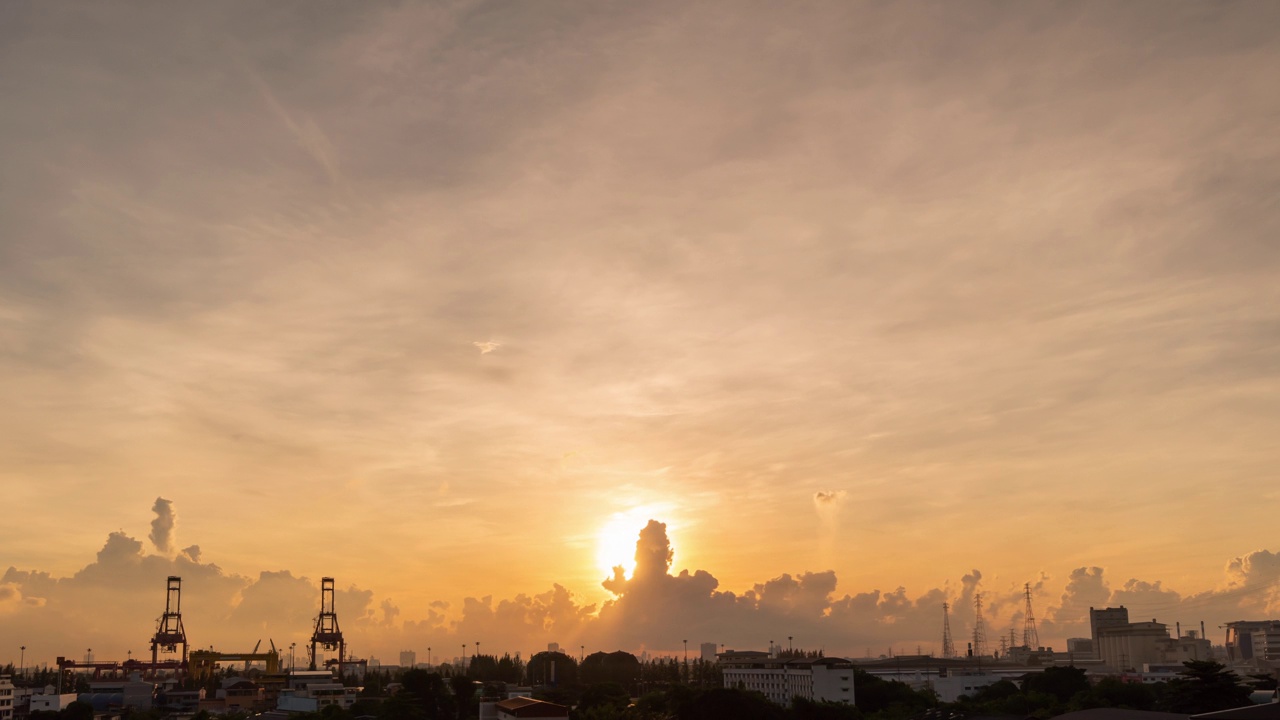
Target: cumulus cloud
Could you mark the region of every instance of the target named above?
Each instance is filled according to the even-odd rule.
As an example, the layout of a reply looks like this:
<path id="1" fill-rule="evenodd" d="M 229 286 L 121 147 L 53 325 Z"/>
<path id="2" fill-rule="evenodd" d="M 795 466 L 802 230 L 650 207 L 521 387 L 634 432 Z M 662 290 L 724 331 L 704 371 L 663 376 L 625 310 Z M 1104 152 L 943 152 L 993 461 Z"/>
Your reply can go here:
<path id="1" fill-rule="evenodd" d="M 476 341 L 472 344 L 478 348 L 482 355 L 490 353 L 498 349 L 502 344 L 495 341 Z"/>
<path id="2" fill-rule="evenodd" d="M 151 522 L 151 531 L 148 537 L 157 550 L 164 554 L 171 553 L 174 547 L 177 517 L 170 500 L 158 496 L 151 510 L 157 515 Z"/>
<path id="3" fill-rule="evenodd" d="M 1225 590 L 1241 598 L 1241 604 L 1257 612 L 1274 616 L 1280 614 L 1280 554 L 1265 550 L 1259 550 L 1231 559 L 1226 565 Z"/>

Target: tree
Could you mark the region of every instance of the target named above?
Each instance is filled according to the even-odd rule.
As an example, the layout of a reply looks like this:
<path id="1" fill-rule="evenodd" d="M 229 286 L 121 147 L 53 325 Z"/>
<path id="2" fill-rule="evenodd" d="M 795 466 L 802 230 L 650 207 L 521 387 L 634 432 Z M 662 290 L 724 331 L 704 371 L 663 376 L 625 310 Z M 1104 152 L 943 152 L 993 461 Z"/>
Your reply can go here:
<path id="1" fill-rule="evenodd" d="M 450 687 L 453 692 L 454 699 L 456 704 L 458 720 L 465 720 L 470 717 L 472 708 L 476 706 L 475 696 L 476 692 L 476 685 L 470 677 L 463 675 L 454 675 L 450 680 Z"/>
<path id="2" fill-rule="evenodd" d="M 577 709 L 584 712 L 597 708 L 611 708 L 620 711 L 626 708 L 630 702 L 630 696 L 628 692 L 621 684 L 609 682 L 591 685 L 584 691 L 578 704 Z"/>
<path id="3" fill-rule="evenodd" d="M 451 717 L 455 714 L 456 706 L 454 695 L 445 684 L 441 676 L 421 669 L 411 669 L 404 672 L 401 679 L 402 689 L 393 699 L 406 699 L 413 700 L 410 704 L 419 708 L 423 716 L 432 720 L 443 720 Z M 469 687 L 471 681 L 462 678 Z M 396 706 L 401 706 L 397 701 Z"/>
<path id="4" fill-rule="evenodd" d="M 861 720 L 862 716 L 860 711 L 854 706 L 841 703 L 811 701 L 797 696 L 793 699 L 792 710 L 792 717 L 796 720 Z"/>
<path id="5" fill-rule="evenodd" d="M 1038 692 L 1053 696 L 1060 703 L 1066 704 L 1078 692 L 1090 690 L 1090 685 L 1084 669 L 1073 667 L 1048 667 L 1043 672 L 1035 673 L 1029 673 L 1023 677 L 1022 689 L 1025 693 Z"/>
<path id="6" fill-rule="evenodd" d="M 722 720 L 726 718 L 737 720 L 784 720 L 786 714 L 784 710 L 770 701 L 761 693 L 725 688 L 719 688 L 697 692 L 691 701 L 677 710 L 677 720 Z"/>
<path id="7" fill-rule="evenodd" d="M 859 668 L 853 668 L 853 680 L 856 691 L 856 705 L 865 714 L 871 714 L 893 708 L 906 714 L 930 708 L 934 703 L 934 697 L 928 692 L 916 691 L 906 684 L 896 680 L 885 680 L 870 674 Z"/>
<path id="8" fill-rule="evenodd" d="M 609 653 L 597 652 L 586 657 L 578 669 L 582 684 L 615 683 L 630 691 L 634 690 L 640 676 L 640 662 L 633 654 L 622 651 Z"/>
<path id="9" fill-rule="evenodd" d="M 1078 694 L 1071 702 L 1072 710 L 1109 707 L 1148 711 L 1156 706 L 1156 693 L 1150 686 L 1140 683 L 1126 682 L 1114 677 L 1108 677 L 1101 680 L 1087 692 Z"/>
<path id="10" fill-rule="evenodd" d="M 554 652 L 546 651 L 535 654 L 529 661 L 527 671 L 530 684 L 538 685 L 572 686 L 577 683 L 577 661 L 562 652 Z"/>
<path id="11" fill-rule="evenodd" d="M 1164 708 L 1169 712 L 1188 714 L 1197 714 L 1245 706 L 1250 704 L 1250 689 L 1238 683 L 1238 677 L 1219 662 L 1210 660 L 1200 661 L 1190 661 L 1183 663 L 1185 668 L 1180 677 L 1170 681 Z"/>
<path id="12" fill-rule="evenodd" d="M 72 702 L 58 714 L 61 720 L 93 720 L 94 716 L 93 706 L 91 704 L 77 700 Z"/>

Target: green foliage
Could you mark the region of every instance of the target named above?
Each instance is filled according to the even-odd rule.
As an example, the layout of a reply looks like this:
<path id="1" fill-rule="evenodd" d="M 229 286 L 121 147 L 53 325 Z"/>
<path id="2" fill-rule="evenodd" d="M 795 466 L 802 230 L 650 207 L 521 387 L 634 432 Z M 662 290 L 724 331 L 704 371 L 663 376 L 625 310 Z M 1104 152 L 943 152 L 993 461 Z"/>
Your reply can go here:
<path id="1" fill-rule="evenodd" d="M 1245 706 L 1250 704 L 1250 688 L 1240 684 L 1237 676 L 1223 665 L 1214 661 L 1189 661 L 1184 663 L 1185 669 L 1181 677 L 1169 682 L 1162 709 L 1168 712 L 1187 714 L 1197 714 Z"/>
<path id="2" fill-rule="evenodd" d="M 611 682 L 591 685 L 583 691 L 577 709 L 584 712 L 593 710 L 597 708 L 610 708 L 615 711 L 625 710 L 630 703 L 630 695 L 621 684 Z"/>
<path id="3" fill-rule="evenodd" d="M 93 720 L 94 714 L 93 707 L 91 704 L 77 700 L 72 702 L 57 715 L 62 720 Z"/>
<path id="4" fill-rule="evenodd" d="M 862 716 L 861 711 L 855 706 L 839 703 L 810 701 L 796 696 L 793 700 L 791 711 L 791 717 L 795 720 L 861 720 Z"/>
<path id="5" fill-rule="evenodd" d="M 1256 691 L 1272 691 L 1277 689 L 1280 683 L 1275 675 L 1256 673 L 1252 673 L 1248 675 L 1248 681 Z"/>
<path id="6" fill-rule="evenodd" d="M 935 703 L 935 698 L 931 693 L 924 691 L 916 691 L 906 684 L 895 680 L 884 680 L 856 667 L 852 670 L 857 707 L 865 714 L 885 713 L 890 717 L 903 717 L 912 715 L 929 708 Z"/>
<path id="7" fill-rule="evenodd" d="M 577 704 L 577 694 L 573 691 L 567 688 L 561 687 L 540 687 L 533 692 L 533 698 L 566 706 L 573 706 Z"/>
<path id="8" fill-rule="evenodd" d="M 1091 688 L 1084 669 L 1073 667 L 1048 667 L 1043 672 L 1026 674 L 1023 678 L 1022 688 L 1025 693 L 1041 693 L 1052 696 L 1061 704 L 1065 704 L 1079 692 L 1086 692 Z"/>
<path id="9" fill-rule="evenodd" d="M 474 681 L 469 676 L 459 675 L 450 678 L 449 685 L 456 703 L 457 715 L 458 720 L 465 720 L 473 715 L 472 709 L 476 709 L 478 715 L 478 706 L 476 696 L 477 688 Z"/>
<path id="10" fill-rule="evenodd" d="M 1072 710 L 1108 707 L 1147 711 L 1152 710 L 1156 707 L 1157 696 L 1155 688 L 1141 683 L 1126 682 L 1116 678 L 1109 677 L 1101 680 L 1088 691 L 1082 692 L 1073 697 L 1070 708 Z"/>
<path id="11" fill-rule="evenodd" d="M 697 692 L 687 703 L 676 709 L 676 720 L 722 720 L 727 717 L 737 720 L 785 720 L 787 712 L 759 693 L 733 689 L 717 688 Z"/>
<path id="12" fill-rule="evenodd" d="M 529 682 L 535 685 L 553 685 L 563 687 L 576 685 L 578 681 L 578 662 L 564 653 L 547 651 L 538 653 L 529 660 L 527 670 Z"/>
<path id="13" fill-rule="evenodd" d="M 404 672 L 401 679 L 402 687 L 398 694 L 384 703 L 378 716 L 390 718 L 396 717 L 391 711 L 410 713 L 412 717 L 442 720 L 453 717 L 457 714 L 457 704 L 455 695 L 445 683 L 442 677 L 438 674 L 419 669 L 412 669 Z M 451 681 L 460 680 L 465 687 L 471 687 L 470 679 L 456 675 Z"/>
<path id="14" fill-rule="evenodd" d="M 579 668 L 580 678 L 583 684 L 612 683 L 633 691 L 640 678 L 641 666 L 639 660 L 630 653 L 618 651 L 611 653 L 596 652 L 586 657 Z"/>

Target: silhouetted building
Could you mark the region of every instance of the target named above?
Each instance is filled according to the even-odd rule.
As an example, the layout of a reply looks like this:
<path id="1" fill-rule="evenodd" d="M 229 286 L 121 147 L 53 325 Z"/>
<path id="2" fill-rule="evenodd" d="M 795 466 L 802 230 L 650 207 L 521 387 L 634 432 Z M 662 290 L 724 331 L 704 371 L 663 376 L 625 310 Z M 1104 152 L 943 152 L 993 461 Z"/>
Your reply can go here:
<path id="1" fill-rule="evenodd" d="M 401 668 L 410 669 L 416 667 L 416 652 L 409 650 L 402 650 L 399 654 L 399 663 Z"/>
<path id="2" fill-rule="evenodd" d="M 1149 663 L 1160 663 L 1163 659 L 1162 647 L 1164 642 L 1170 640 L 1166 625 L 1154 621 L 1119 625 L 1103 625 L 1097 631 L 1096 646 L 1105 664 L 1119 670 L 1135 670 Z"/>
<path id="3" fill-rule="evenodd" d="M 718 647 L 717 643 L 712 642 L 708 643 L 703 642 L 700 647 L 701 653 L 701 659 L 705 662 L 717 662 L 717 653 Z"/>
<path id="4" fill-rule="evenodd" d="M 1122 605 L 1118 608 L 1109 608 L 1097 609 L 1090 606 L 1090 616 L 1091 636 L 1095 658 L 1103 658 L 1099 636 L 1100 629 L 1106 627 L 1122 626 L 1129 624 L 1128 610 Z"/>
<path id="5" fill-rule="evenodd" d="M 1280 621 L 1273 620 L 1263 621 L 1236 621 L 1227 623 L 1225 645 L 1229 661 L 1247 661 L 1254 660 L 1256 655 L 1259 659 L 1280 660 Z M 1266 646 L 1262 653 L 1257 651 L 1256 640 L 1261 640 L 1261 644 Z"/>
<path id="6" fill-rule="evenodd" d="M 1068 638 L 1066 642 L 1068 654 L 1078 657 L 1085 656 L 1095 657 L 1095 649 L 1094 640 L 1090 638 Z"/>

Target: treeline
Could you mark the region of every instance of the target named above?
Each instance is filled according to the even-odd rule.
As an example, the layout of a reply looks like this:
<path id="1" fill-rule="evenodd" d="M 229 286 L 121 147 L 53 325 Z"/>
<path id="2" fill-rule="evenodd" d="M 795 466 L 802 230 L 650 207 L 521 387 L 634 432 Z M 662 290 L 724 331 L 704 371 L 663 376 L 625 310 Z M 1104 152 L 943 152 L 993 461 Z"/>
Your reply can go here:
<path id="1" fill-rule="evenodd" d="M 1054 667 L 1022 677 L 1020 684 L 1004 679 L 951 703 L 942 703 L 931 689 L 918 690 L 900 681 L 879 678 L 855 667 L 852 674 L 857 706 L 794 699 L 788 708 L 771 703 L 764 695 L 739 688 L 723 688 L 710 663 L 661 659 L 643 662 L 627 652 L 595 653 L 579 663 L 563 653 L 539 653 L 522 666 L 522 679 L 535 686 L 534 697 L 570 707 L 572 720 L 717 720 L 724 717 L 745 720 L 936 720 L 999 715 L 1046 719 L 1071 711 L 1100 708 L 1162 711 L 1189 715 L 1249 705 L 1250 687 L 1222 665 L 1213 661 L 1187 662 L 1182 676 L 1169 682 L 1150 685 L 1107 678 L 1092 684 L 1082 668 Z M 380 720 L 466 720 L 477 716 L 480 701 L 504 699 L 508 681 L 500 678 L 517 667 L 515 660 L 508 667 L 495 657 L 491 664 L 477 657 L 474 675 L 438 673 L 415 668 L 397 673 L 372 670 L 365 676 L 362 697 L 348 710 L 333 705 L 301 720 L 354 720 L 363 716 Z M 81 702 L 60 713 L 33 714 L 33 720 L 90 720 L 93 711 Z M 126 713 L 126 720 L 161 720 L 160 711 Z M 1259 689 L 1274 689 L 1275 678 L 1258 676 L 1253 679 Z M 213 720 L 202 711 L 194 720 Z"/>
<path id="2" fill-rule="evenodd" d="M 1168 682 L 1149 684 L 1128 682 L 1115 678 L 1105 678 L 1094 684 L 1090 683 L 1083 669 L 1071 667 L 1049 667 L 1044 672 L 1026 675 L 1020 686 L 1007 680 L 984 687 L 969 697 L 962 697 L 956 706 L 968 715 L 1016 715 L 1024 717 L 1048 718 L 1068 712 L 1096 708 L 1117 708 L 1147 711 L 1158 711 L 1190 715 L 1250 705 L 1251 688 L 1241 683 L 1239 677 L 1219 663 L 1212 661 L 1192 661 L 1184 663 L 1185 669 L 1180 677 Z"/>

